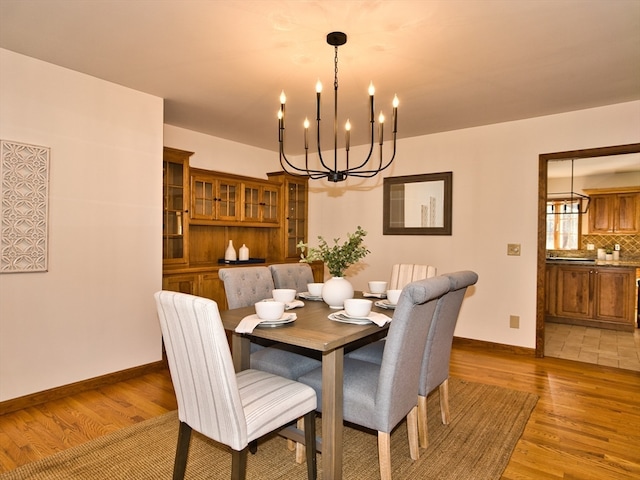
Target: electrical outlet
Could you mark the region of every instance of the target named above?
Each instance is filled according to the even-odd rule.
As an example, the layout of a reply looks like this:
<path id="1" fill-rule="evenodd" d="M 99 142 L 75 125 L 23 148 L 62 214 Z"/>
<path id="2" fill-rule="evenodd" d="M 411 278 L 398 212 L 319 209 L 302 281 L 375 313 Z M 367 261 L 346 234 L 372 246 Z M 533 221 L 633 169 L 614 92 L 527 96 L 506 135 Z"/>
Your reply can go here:
<path id="1" fill-rule="evenodd" d="M 517 329 L 519 329 L 519 316 L 514 315 L 510 315 L 510 328 Z"/>
<path id="2" fill-rule="evenodd" d="M 521 249 L 521 245 L 519 244 L 508 244 L 507 255 L 512 256 L 520 256 Z"/>

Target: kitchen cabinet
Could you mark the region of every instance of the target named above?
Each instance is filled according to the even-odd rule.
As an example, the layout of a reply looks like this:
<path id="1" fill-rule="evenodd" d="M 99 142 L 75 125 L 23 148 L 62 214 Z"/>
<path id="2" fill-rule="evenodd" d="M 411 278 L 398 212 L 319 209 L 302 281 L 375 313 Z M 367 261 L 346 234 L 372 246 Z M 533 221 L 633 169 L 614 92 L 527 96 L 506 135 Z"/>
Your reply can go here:
<path id="1" fill-rule="evenodd" d="M 547 299 L 546 314 L 548 319 L 559 322 L 613 329 L 633 331 L 634 327 L 635 300 L 635 267 L 587 265 L 547 265 Z"/>
<path id="2" fill-rule="evenodd" d="M 188 232 L 187 223 L 188 199 L 189 157 L 194 153 L 165 147 L 163 153 L 163 260 L 163 264 L 170 265 L 186 264 L 188 257 Z"/>
<path id="3" fill-rule="evenodd" d="M 593 234 L 636 234 L 640 233 L 640 187 L 630 187 L 625 189 L 589 190 L 584 190 L 591 198 L 589 208 L 589 232 Z"/>

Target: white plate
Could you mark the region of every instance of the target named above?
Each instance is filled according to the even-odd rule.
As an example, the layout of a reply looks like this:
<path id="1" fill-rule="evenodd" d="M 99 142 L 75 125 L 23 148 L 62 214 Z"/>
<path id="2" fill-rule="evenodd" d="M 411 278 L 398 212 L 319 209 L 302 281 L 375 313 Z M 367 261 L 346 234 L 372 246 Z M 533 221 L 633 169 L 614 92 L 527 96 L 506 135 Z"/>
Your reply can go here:
<path id="1" fill-rule="evenodd" d="M 282 325 L 290 323 L 296 320 L 296 314 L 286 313 L 278 320 L 267 320 L 261 321 L 258 325 L 259 327 L 263 326 L 270 327 Z M 256 313 L 250 317 L 255 318 L 259 318 Z"/>
<path id="2" fill-rule="evenodd" d="M 327 316 L 331 320 L 339 322 L 360 325 L 368 325 L 373 323 L 372 321 L 366 318 L 357 318 L 349 317 L 343 312 L 335 312 L 337 313 L 332 313 Z"/>
<path id="3" fill-rule="evenodd" d="M 308 292 L 302 292 L 298 294 L 299 297 L 307 300 L 318 301 L 322 301 L 322 297 L 320 296 L 314 296 L 312 295 Z"/>
<path id="4" fill-rule="evenodd" d="M 377 302 L 376 300 L 375 305 L 381 308 L 388 309 L 394 309 L 396 308 L 396 304 L 392 304 L 386 299 L 378 301 Z"/>

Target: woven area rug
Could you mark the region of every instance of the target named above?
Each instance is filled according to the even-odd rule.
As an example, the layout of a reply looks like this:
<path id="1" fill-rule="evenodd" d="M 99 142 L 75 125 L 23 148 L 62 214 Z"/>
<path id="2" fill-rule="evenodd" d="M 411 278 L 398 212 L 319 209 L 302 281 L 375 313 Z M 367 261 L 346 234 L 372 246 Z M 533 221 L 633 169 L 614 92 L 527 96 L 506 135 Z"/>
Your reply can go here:
<path id="1" fill-rule="evenodd" d="M 499 479 L 537 401 L 536 395 L 503 388 L 450 379 L 451 424 L 441 425 L 437 392 L 428 399 L 430 448 L 420 451 L 420 460 L 410 460 L 405 421 L 393 432 L 391 441 L 393 479 Z M 0 480 L 66 480 L 73 479 L 92 480 L 171 479 L 178 423 L 175 411 L 116 432 L 0 475 Z M 294 453 L 288 450 L 285 439 L 275 435 L 261 442 L 257 454 L 248 456 L 247 479 L 306 479 L 306 465 L 295 464 Z M 344 438 L 344 480 L 378 479 L 377 434 L 346 427 Z M 228 449 L 194 432 L 191 443 L 186 479 L 229 479 L 231 457 Z M 323 478 L 320 453 L 318 458 L 319 478 Z"/>

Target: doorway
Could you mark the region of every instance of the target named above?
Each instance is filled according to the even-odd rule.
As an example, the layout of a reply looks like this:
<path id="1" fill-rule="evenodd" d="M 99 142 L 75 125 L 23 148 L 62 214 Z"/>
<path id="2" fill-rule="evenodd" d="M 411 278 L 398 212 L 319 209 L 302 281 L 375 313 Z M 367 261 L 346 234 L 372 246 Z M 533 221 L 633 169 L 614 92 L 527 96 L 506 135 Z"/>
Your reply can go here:
<path id="1" fill-rule="evenodd" d="M 538 221 L 537 277 L 536 327 L 536 357 L 545 357 L 545 330 L 546 276 L 546 221 L 548 186 L 548 161 L 559 160 L 583 159 L 640 153 L 640 143 L 579 150 L 542 154 L 539 157 Z"/>

